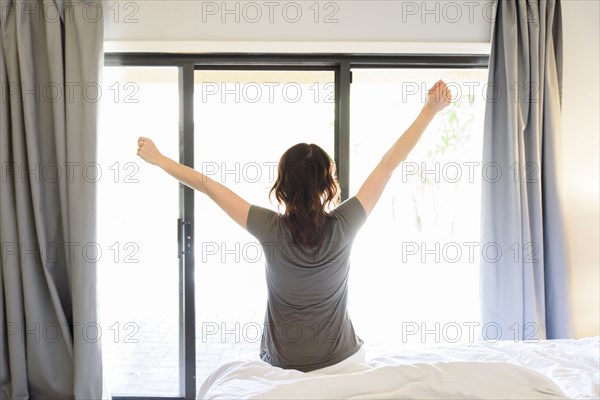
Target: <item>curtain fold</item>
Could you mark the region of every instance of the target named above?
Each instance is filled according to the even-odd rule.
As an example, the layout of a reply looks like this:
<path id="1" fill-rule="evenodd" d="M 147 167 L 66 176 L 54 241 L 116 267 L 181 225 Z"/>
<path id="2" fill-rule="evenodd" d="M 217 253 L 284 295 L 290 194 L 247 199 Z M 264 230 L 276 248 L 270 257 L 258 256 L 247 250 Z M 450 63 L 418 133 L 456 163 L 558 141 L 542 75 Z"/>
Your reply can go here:
<path id="1" fill-rule="evenodd" d="M 0 104 L 0 220 L 1 265 L 0 288 L 2 351 L 0 358 L 0 394 L 2 399 L 52 398 L 102 399 L 103 379 L 100 342 L 101 330 L 97 316 L 96 269 L 100 249 L 96 242 L 96 182 L 100 173 L 96 158 L 96 139 L 100 80 L 103 63 L 103 21 L 101 0 L 81 0 L 77 2 L 46 0 L 2 1 L 0 15 L 0 73 L 2 96 Z"/>
<path id="2" fill-rule="evenodd" d="M 521 340 L 566 338 L 571 336 L 568 297 L 568 269 L 561 209 L 558 197 L 557 143 L 561 134 L 562 36 L 560 1 L 512 0 L 497 2 L 497 13 L 493 26 L 483 144 L 483 159 L 480 280 L 483 339 Z"/>

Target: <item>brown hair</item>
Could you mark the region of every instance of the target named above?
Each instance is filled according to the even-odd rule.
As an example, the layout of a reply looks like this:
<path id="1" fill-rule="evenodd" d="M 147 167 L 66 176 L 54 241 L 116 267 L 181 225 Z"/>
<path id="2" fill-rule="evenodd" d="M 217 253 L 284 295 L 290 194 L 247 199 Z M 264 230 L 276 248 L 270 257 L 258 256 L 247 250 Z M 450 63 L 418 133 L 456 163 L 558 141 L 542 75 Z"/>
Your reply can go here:
<path id="1" fill-rule="evenodd" d="M 338 182 L 335 176 L 335 164 L 329 155 L 321 148 L 314 144 L 300 143 L 288 149 L 281 157 L 278 168 L 278 176 L 268 195 L 274 195 L 279 204 L 285 206 L 283 220 L 291 233 L 293 243 L 300 246 L 312 248 L 322 244 L 325 235 L 326 221 L 329 216 L 328 212 L 333 206 L 338 204 L 340 199 L 340 190 Z"/>

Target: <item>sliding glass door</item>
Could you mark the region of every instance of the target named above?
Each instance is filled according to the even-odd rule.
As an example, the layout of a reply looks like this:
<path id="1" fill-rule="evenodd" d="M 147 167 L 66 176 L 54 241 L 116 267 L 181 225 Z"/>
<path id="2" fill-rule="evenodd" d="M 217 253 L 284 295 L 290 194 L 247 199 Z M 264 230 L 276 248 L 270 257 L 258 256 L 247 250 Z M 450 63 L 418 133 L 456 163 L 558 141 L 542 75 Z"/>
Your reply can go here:
<path id="1" fill-rule="evenodd" d="M 179 212 L 178 183 L 159 169 L 144 162 L 136 156 L 138 136 L 151 137 L 164 154 L 177 158 L 179 149 L 178 69 L 173 67 L 108 67 L 104 69 L 98 151 L 98 165 L 88 165 L 83 171 L 90 180 L 98 183 L 98 229 L 100 300 L 102 323 L 101 336 L 105 361 L 105 371 L 113 395 L 179 395 L 179 280 L 177 250 L 177 238 L 174 227 Z"/>
<path id="2" fill-rule="evenodd" d="M 459 98 L 439 116 L 392 180 L 355 242 L 352 259 L 349 311 L 358 334 L 365 340 L 368 349 L 381 350 L 398 344 L 465 341 L 472 322 L 478 323 L 477 275 L 480 157 L 487 56 L 188 55 L 108 54 L 103 83 L 98 167 L 84 171 L 98 182 L 98 237 L 102 255 L 99 261 L 103 348 L 110 392 L 117 399 L 137 397 L 193 399 L 200 384 L 218 365 L 242 355 L 258 356 L 266 303 L 264 256 L 258 243 L 204 195 L 183 186 L 158 168 L 145 163 L 135 155 L 139 135 L 152 138 L 164 154 L 227 186 L 253 204 L 277 210 L 268 197 L 282 152 L 298 142 L 317 143 L 335 159 L 344 197 L 352 196 L 388 147 L 404 131 L 421 106 L 425 90 L 434 80 L 443 79 L 461 90 Z"/>
<path id="3" fill-rule="evenodd" d="M 268 199 L 268 193 L 274 182 L 279 158 L 288 147 L 301 142 L 316 143 L 334 157 L 334 124 L 335 120 L 334 83 L 334 71 L 303 70 L 299 71 L 253 70 L 202 70 L 195 71 L 194 99 L 195 143 L 195 168 L 214 180 L 222 183 L 253 204 L 276 210 L 276 205 Z M 215 367 L 242 354 L 258 355 L 266 303 L 263 251 L 253 237 L 234 222 L 206 196 L 198 195 L 195 200 L 196 308 L 196 375 L 199 385 Z"/>
<path id="4" fill-rule="evenodd" d="M 355 193 L 385 152 L 412 123 L 423 107 L 428 89 L 439 79 L 446 81 L 454 96 L 451 105 L 436 116 L 416 146 L 392 177 L 382 196 L 356 240 L 353 251 L 350 310 L 357 330 L 368 344 L 379 350 L 410 344 L 463 343 L 478 340 L 479 302 L 479 225 L 482 136 L 487 69 L 365 69 L 352 70 L 350 137 L 351 147 L 350 190 Z"/>

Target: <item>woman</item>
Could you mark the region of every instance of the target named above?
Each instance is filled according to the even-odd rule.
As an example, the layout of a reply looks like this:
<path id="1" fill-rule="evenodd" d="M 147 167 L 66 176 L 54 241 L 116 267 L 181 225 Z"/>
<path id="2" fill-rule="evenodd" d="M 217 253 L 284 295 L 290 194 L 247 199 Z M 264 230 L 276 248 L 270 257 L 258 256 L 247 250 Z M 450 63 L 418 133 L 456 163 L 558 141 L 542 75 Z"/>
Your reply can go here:
<path id="1" fill-rule="evenodd" d="M 362 340 L 356 335 L 347 311 L 349 259 L 353 239 L 377 202 L 393 172 L 407 156 L 437 112 L 449 105 L 451 94 L 445 83 L 440 80 L 428 91 L 426 104 L 414 122 L 386 153 L 355 195 L 336 207 L 339 199 L 339 188 L 332 159 L 318 145 L 302 143 L 289 148 L 280 159 L 277 178 L 270 192 L 284 208 L 283 214 L 250 204 L 229 189 L 198 172 L 162 155 L 150 139 L 141 137 L 137 154 L 146 161 L 161 168 L 184 184 L 209 196 L 237 223 L 252 234 L 260 242 L 266 256 L 266 271 L 268 298 L 260 355 L 261 359 L 275 366 L 295 369 L 306 372 L 331 366 L 354 357 L 363 355 Z"/>

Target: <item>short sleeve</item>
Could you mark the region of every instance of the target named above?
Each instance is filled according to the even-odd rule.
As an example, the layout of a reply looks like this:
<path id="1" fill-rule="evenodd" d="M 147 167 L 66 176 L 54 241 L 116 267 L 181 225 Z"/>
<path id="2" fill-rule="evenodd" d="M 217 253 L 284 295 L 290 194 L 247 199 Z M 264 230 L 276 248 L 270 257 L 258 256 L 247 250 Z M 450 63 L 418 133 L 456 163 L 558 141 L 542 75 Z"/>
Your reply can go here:
<path id="1" fill-rule="evenodd" d="M 247 221 L 247 231 L 261 242 L 266 240 L 267 237 L 273 229 L 273 224 L 274 218 L 278 215 L 274 211 L 258 206 L 252 205 L 249 210 Z"/>
<path id="2" fill-rule="evenodd" d="M 338 206 L 334 211 L 335 214 L 341 222 L 345 233 L 353 238 L 358 232 L 368 217 L 365 210 L 357 197 L 351 197 Z"/>

